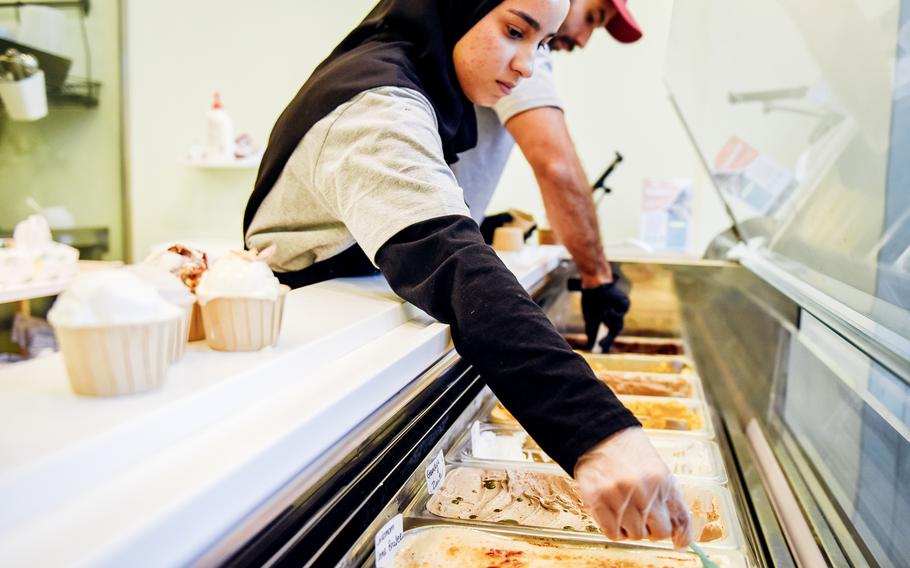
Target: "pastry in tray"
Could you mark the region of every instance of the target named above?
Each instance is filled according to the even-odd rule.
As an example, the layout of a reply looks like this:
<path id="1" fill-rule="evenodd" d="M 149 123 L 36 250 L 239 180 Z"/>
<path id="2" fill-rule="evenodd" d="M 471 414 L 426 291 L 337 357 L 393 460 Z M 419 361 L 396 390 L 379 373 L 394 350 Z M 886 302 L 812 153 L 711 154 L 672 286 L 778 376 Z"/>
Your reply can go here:
<path id="1" fill-rule="evenodd" d="M 574 480 L 563 474 L 526 470 L 502 470 L 459 467 L 448 472 L 442 485 L 426 504 L 427 511 L 438 517 L 473 521 L 601 534 L 595 520 L 588 514 L 582 501 L 579 486 Z M 711 495 L 695 493 L 689 495 L 684 488 L 683 493 L 692 514 L 694 526 L 698 527 L 696 541 L 709 542 L 721 539 L 726 536 L 717 501 Z"/>
<path id="2" fill-rule="evenodd" d="M 618 337 L 611 346 L 610 353 L 615 354 L 667 355 L 682 355 L 684 351 L 683 346 L 680 342 L 671 340 L 665 340 L 642 338 L 630 338 Z"/>
<path id="3" fill-rule="evenodd" d="M 703 429 L 704 421 L 701 414 L 683 402 L 672 400 L 656 400 L 623 398 L 622 402 L 638 419 L 646 429 L 680 431 L 690 431 Z"/>
<path id="4" fill-rule="evenodd" d="M 681 375 L 634 373 L 625 373 L 605 371 L 596 371 L 595 375 L 604 382 L 617 394 L 624 394 L 646 396 L 658 396 L 690 398 L 694 396 L 694 390 L 691 381 Z"/>
<path id="5" fill-rule="evenodd" d="M 587 362 L 593 371 L 643 373 L 685 374 L 693 371 L 690 361 L 682 357 L 653 356 L 639 355 L 607 355 L 578 352 Z"/>
<path id="6" fill-rule="evenodd" d="M 656 400 L 623 398 L 622 402 L 638 419 L 646 429 L 680 431 L 691 431 L 704 429 L 704 421 L 702 415 L 683 402 L 671 400 L 657 399 Z M 517 420 L 498 400 L 489 416 L 490 421 L 503 424 L 517 424 Z"/>
<path id="7" fill-rule="evenodd" d="M 520 567 L 549 568 L 553 567 L 590 568 L 700 568 L 701 564 L 697 556 L 691 553 L 663 550 L 596 546 L 539 539 L 516 535 L 500 535 L 477 529 L 448 526 L 434 526 L 406 531 L 392 564 L 394 568 L 433 567 L 459 568 Z M 715 557 L 722 565 L 726 565 L 725 558 Z"/>

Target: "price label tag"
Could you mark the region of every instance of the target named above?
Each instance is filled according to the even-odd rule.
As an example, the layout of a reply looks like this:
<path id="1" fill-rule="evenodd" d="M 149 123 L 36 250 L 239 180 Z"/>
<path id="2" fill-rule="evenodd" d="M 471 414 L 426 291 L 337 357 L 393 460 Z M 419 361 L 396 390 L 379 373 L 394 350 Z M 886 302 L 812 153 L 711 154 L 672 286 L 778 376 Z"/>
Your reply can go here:
<path id="1" fill-rule="evenodd" d="M 431 495 L 435 494 L 445 478 L 445 465 L 442 450 L 437 455 L 427 466 L 425 471 L 425 475 L 429 494 Z"/>
<path id="2" fill-rule="evenodd" d="M 384 568 L 391 565 L 394 558 L 395 554 L 401 543 L 403 538 L 403 522 L 402 515 L 398 514 L 384 525 L 377 533 L 374 540 L 376 564 L 377 568 Z"/>

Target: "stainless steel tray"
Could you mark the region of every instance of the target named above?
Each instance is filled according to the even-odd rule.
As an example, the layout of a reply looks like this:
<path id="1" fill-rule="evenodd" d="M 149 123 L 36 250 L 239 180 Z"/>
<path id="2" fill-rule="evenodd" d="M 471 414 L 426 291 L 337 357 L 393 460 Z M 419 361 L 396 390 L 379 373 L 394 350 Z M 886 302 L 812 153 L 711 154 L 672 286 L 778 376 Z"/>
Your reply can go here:
<path id="1" fill-rule="evenodd" d="M 647 397 L 627 395 L 619 395 L 618 399 L 628 406 L 636 407 L 649 406 L 676 408 L 683 407 L 683 411 L 692 414 L 699 423 L 696 428 L 689 424 L 689 430 L 677 429 L 652 428 L 640 412 L 636 413 L 642 421 L 646 433 L 677 437 L 696 438 L 713 438 L 715 434 L 712 417 L 705 402 L 699 400 L 668 397 Z M 497 399 L 492 398 L 487 403 L 484 411 L 479 416 L 482 421 L 505 425 L 519 426 L 518 422 L 499 404 Z M 683 420 L 673 420 L 679 424 L 685 424 Z"/>
<path id="2" fill-rule="evenodd" d="M 414 519 L 406 519 L 404 536 L 392 566 L 463 566 L 467 568 L 486 568 L 492 561 L 525 555 L 538 551 L 546 557 L 563 552 L 566 556 L 577 552 L 585 559 L 605 561 L 624 561 L 623 566 L 649 568 L 701 568 L 700 559 L 694 553 L 628 545 L 617 543 L 604 544 L 564 537 L 545 536 L 519 529 L 476 527 L 442 521 L 423 524 Z M 749 565 L 743 555 L 736 551 L 704 547 L 707 554 L 723 568 L 745 568 Z M 470 548 L 471 541 L 479 541 L 481 563 L 459 563 L 459 550 Z M 440 539 L 441 531 L 453 531 L 458 533 L 449 534 L 450 544 L 443 546 L 433 540 Z M 431 539 L 431 543 L 425 550 L 415 549 L 418 539 Z M 572 560 L 563 557 L 559 559 L 564 562 Z"/>
<path id="3" fill-rule="evenodd" d="M 696 499 L 709 506 L 712 502 L 716 504 L 719 513 L 722 536 L 703 543 L 715 548 L 742 550 L 744 540 L 732 499 L 727 489 L 719 485 L 703 483 L 681 483 L 679 486 L 687 503 L 691 506 Z M 427 507 L 431 497 L 427 491 L 426 484 L 422 484 L 421 489 L 403 513 L 407 517 L 432 521 L 443 519 L 454 524 L 484 527 L 513 528 L 531 529 L 540 536 L 558 538 L 568 535 L 580 535 L 585 540 L 596 542 L 612 542 L 595 528 L 583 531 L 572 529 L 557 529 L 524 525 L 519 520 L 509 519 L 502 519 L 498 521 L 484 521 L 469 518 L 472 513 L 466 513 L 468 518 L 442 517 L 431 512 Z M 449 469 L 446 475 L 446 480 L 439 489 L 440 499 L 446 499 L 445 490 L 446 484 L 453 474 L 460 469 L 472 469 L 456 466 Z M 646 545 L 664 548 L 673 547 L 669 541 L 649 542 L 641 543 L 630 541 L 626 544 L 638 546 Z M 700 533 L 702 523 L 695 520 L 696 528 Z M 498 468 L 473 468 L 496 472 Z M 696 541 L 700 541 L 700 534 L 695 534 Z M 478 485 L 478 491 L 483 489 Z"/>
<path id="4" fill-rule="evenodd" d="M 675 374 L 690 373 L 694 372 L 694 364 L 690 358 L 678 356 L 617 355 L 603 354 L 595 354 L 584 352 L 578 352 L 595 371 L 608 371 Z"/>
<path id="5" fill-rule="evenodd" d="M 562 472 L 561 468 L 549 458 L 521 427 L 496 424 L 476 421 L 459 438 L 446 455 L 446 459 L 451 463 L 480 467 L 521 467 L 553 472 Z M 727 479 L 718 446 L 714 441 L 649 434 L 650 440 L 673 473 L 681 480 L 692 480 L 723 484 Z M 520 450 L 513 454 L 496 456 L 482 453 L 478 455 L 476 451 L 484 452 L 473 439 L 478 436 L 516 437 L 516 442 L 524 437 Z"/>
<path id="6" fill-rule="evenodd" d="M 594 371 L 597 378 L 604 382 L 618 395 L 645 396 L 663 396 L 675 398 L 692 398 L 700 400 L 705 400 L 703 387 L 698 374 L 688 372 L 679 374 L 614 371 Z M 656 391 L 666 390 L 662 393 Z"/>
<path id="7" fill-rule="evenodd" d="M 674 339 L 628 336 L 621 335 L 614 341 L 610 354 L 640 355 L 651 356 L 659 355 L 668 356 L 684 356 L 690 353 L 684 341 L 678 339 Z"/>

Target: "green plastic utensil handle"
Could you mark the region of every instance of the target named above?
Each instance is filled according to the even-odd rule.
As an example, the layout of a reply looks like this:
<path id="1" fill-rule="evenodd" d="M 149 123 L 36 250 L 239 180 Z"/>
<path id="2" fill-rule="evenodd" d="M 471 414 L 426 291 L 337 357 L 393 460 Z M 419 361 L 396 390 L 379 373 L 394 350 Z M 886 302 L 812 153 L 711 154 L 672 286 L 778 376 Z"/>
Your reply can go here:
<path id="1" fill-rule="evenodd" d="M 701 547 L 694 542 L 690 543 L 690 547 L 699 557 L 701 561 L 703 568 L 719 568 L 718 564 L 711 560 Z"/>

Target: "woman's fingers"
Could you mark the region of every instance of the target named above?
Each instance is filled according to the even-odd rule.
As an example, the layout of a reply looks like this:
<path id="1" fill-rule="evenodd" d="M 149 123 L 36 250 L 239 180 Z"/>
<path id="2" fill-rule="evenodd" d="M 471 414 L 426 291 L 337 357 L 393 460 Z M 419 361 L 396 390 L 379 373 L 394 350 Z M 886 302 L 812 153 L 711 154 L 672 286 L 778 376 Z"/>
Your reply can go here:
<path id="1" fill-rule="evenodd" d="M 667 509 L 669 513 L 674 547 L 680 549 L 688 547 L 692 540 L 690 517 L 681 494 L 674 484 L 672 487 L 668 498 Z"/>

